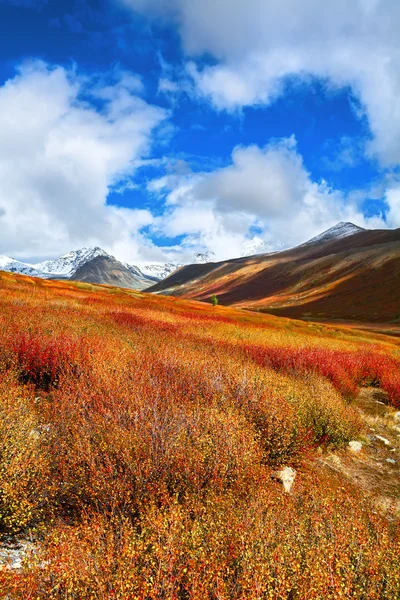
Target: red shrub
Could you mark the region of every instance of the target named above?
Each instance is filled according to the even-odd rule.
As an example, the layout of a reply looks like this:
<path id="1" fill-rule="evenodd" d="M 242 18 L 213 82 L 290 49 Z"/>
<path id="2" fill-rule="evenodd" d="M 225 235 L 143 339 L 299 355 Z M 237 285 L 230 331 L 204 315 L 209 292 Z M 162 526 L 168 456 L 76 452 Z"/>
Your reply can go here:
<path id="1" fill-rule="evenodd" d="M 263 347 L 246 345 L 245 351 L 257 364 L 290 374 L 295 375 L 299 373 L 313 372 L 325 377 L 346 397 L 354 397 L 359 385 L 379 385 L 388 392 L 390 401 L 397 406 L 400 402 L 400 365 L 398 361 L 388 356 L 371 352 L 357 352 L 329 350 L 322 348 Z"/>
<path id="2" fill-rule="evenodd" d="M 67 375 L 78 376 L 80 371 L 79 365 L 87 351 L 83 342 L 67 336 L 63 336 L 47 338 L 36 336 L 30 334 L 20 333 L 15 336 L 12 349 L 15 356 L 17 368 L 19 372 L 21 381 L 25 383 L 33 383 L 35 387 L 47 390 L 58 385 L 60 378 Z"/>

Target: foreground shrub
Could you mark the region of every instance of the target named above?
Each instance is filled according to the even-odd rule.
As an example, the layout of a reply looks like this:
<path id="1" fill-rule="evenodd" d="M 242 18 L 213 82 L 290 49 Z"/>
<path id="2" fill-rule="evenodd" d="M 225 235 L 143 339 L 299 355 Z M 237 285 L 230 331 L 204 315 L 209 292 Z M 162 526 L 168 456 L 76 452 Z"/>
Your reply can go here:
<path id="1" fill-rule="evenodd" d="M 397 568 L 400 545 L 399 531 L 388 529 L 385 520 L 375 515 L 371 507 L 341 490 L 330 492 L 326 481 L 308 481 L 307 488 L 293 496 L 282 495 L 271 485 L 256 486 L 248 497 L 241 500 L 230 494 L 211 494 L 201 503 L 196 496 L 186 503 L 172 502 L 162 506 L 152 503 L 143 508 L 141 519 L 135 523 L 117 515 L 87 514 L 79 525 L 59 528 L 47 536 L 41 554 L 20 579 L 3 578 L 4 589 L 12 590 L 13 599 L 30 597 L 56 599 L 116 598 L 120 600 L 139 598 L 145 600 L 176 599 L 207 600 L 266 599 L 294 600 L 347 599 L 397 600 L 400 593 L 400 576 Z"/>
<path id="2" fill-rule="evenodd" d="M 12 533 L 19 532 L 30 526 L 38 526 L 43 523 L 45 519 L 50 517 L 51 507 L 52 485 L 50 479 L 50 468 L 46 448 L 47 444 L 46 439 L 48 432 L 40 423 L 37 417 L 35 407 L 35 397 L 18 387 L 15 378 L 12 374 L 6 375 L 0 373 L 0 533 Z"/>

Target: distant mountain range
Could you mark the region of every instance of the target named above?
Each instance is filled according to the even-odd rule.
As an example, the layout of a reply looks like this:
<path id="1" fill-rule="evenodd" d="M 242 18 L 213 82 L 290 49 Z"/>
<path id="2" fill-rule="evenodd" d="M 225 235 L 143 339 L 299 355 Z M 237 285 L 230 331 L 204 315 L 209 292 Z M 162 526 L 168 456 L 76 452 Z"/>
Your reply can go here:
<path id="1" fill-rule="evenodd" d="M 176 262 L 148 264 L 142 267 L 120 262 L 99 247 L 93 248 L 82 248 L 75 251 L 71 251 L 57 259 L 45 261 L 40 263 L 32 264 L 26 263 L 7 256 L 0 256 L 0 270 L 36 277 L 51 279 L 67 279 L 114 285 L 142 290 L 165 278 L 183 265 Z M 193 262 L 197 264 L 210 262 L 214 257 L 214 253 L 199 253 L 194 255 Z"/>
<path id="2" fill-rule="evenodd" d="M 94 283 L 105 283 L 138 289 L 144 289 L 157 282 L 159 278 L 143 273 L 137 266 L 124 264 L 118 261 L 99 247 L 93 248 L 83 248 L 66 254 L 57 259 L 34 264 L 29 264 L 4 256 L 0 256 L 0 269 L 21 274 L 50 279 L 67 279 L 87 281 Z M 104 273 L 100 273 L 99 265 L 104 266 Z M 120 276 L 115 276 L 118 271 Z"/>
<path id="3" fill-rule="evenodd" d="M 148 277 L 153 278 L 159 281 L 165 278 L 178 269 L 183 266 L 183 263 L 173 262 L 169 262 L 167 263 L 156 263 L 147 265 L 140 267 L 141 273 Z M 212 262 L 215 258 L 215 254 L 212 252 L 208 252 L 204 253 L 196 253 L 193 258 L 193 264 L 200 264 Z"/>
<path id="4" fill-rule="evenodd" d="M 218 295 L 220 303 L 297 317 L 382 320 L 400 318 L 400 230 L 366 230 L 351 223 L 341 222 L 307 242 L 289 250 L 271 252 L 262 240 L 254 240 L 245 248 L 253 253 L 244 257 L 218 262 L 212 252 L 195 254 L 191 265 L 182 265 L 176 262 L 151 264 L 143 267 L 122 263 L 99 247 L 82 249 L 69 252 L 58 259 L 30 264 L 0 255 L 0 269 L 36 277 L 71 280 L 110 285 L 205 300 L 213 293 Z"/>
<path id="5" fill-rule="evenodd" d="M 216 293 L 220 304 L 268 312 L 278 315 L 315 320 L 338 320 L 400 323 L 400 230 L 366 230 L 351 223 L 342 222 L 297 247 L 283 251 L 199 265 L 187 265 L 147 290 L 151 292 L 209 301 L 211 295 Z"/>

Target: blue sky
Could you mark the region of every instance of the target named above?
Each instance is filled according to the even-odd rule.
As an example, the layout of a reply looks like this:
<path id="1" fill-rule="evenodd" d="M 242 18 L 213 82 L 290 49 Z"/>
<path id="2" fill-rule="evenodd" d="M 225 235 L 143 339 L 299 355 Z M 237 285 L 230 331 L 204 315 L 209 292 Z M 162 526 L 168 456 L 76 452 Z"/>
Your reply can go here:
<path id="1" fill-rule="evenodd" d="M 211 252 L 220 259 L 298 244 L 341 220 L 351 220 L 364 227 L 400 227 L 400 77 L 399 44 L 395 25 L 399 10 L 394 0 L 356 0 L 351 7 L 343 0 L 322 10 L 317 0 L 271 2 L 258 0 L 169 0 L 0 0 L 0 130 L 4 133 L 0 161 L 0 253 L 27 260 L 42 260 L 81 246 L 98 244 L 122 259 L 134 263 L 192 260 L 195 252 Z"/>

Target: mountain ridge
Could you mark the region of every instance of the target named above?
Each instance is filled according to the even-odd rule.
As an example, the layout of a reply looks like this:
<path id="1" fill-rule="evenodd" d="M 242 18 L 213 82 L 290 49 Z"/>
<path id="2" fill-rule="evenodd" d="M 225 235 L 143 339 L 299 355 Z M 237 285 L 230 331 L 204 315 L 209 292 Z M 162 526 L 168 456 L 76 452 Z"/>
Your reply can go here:
<path id="1" fill-rule="evenodd" d="M 21 261 L 8 256 L 0 255 L 0 269 L 11 272 L 50 279 L 70 279 L 80 267 L 97 257 L 110 257 L 116 260 L 115 257 L 109 254 L 100 247 L 97 246 L 93 247 L 86 247 L 68 252 L 57 259 L 52 259 L 32 264 Z M 178 262 L 160 263 L 151 263 L 142 267 L 127 263 L 118 261 L 131 272 L 133 276 L 146 280 L 149 286 L 163 279 L 184 265 Z M 193 262 L 197 264 L 211 262 L 215 256 L 211 251 L 204 253 L 198 253 L 194 255 Z"/>
<path id="2" fill-rule="evenodd" d="M 105 269 L 104 277 L 97 271 L 93 281 L 90 283 L 108 283 L 111 285 L 118 285 L 119 280 L 121 287 L 130 287 L 140 289 L 144 289 L 156 283 L 159 279 L 144 275 L 139 268 L 133 265 L 124 264 L 118 261 L 112 256 L 96 245 L 94 248 L 90 248 L 84 247 L 80 249 L 68 252 L 57 259 L 45 261 L 31 265 L 6 256 L 0 256 L 0 269 L 15 273 L 48 279 L 56 279 L 79 280 L 75 276 L 79 271 L 87 277 L 91 269 L 80 271 L 83 267 L 98 258 L 109 259 L 115 263 L 112 270 L 116 271 L 119 270 L 121 274 L 120 277 L 112 277 L 107 279 L 106 272 L 110 273 L 110 269 Z"/>
<path id="3" fill-rule="evenodd" d="M 340 221 L 340 222 L 307 241 L 300 245 L 299 247 L 323 242 L 328 241 L 332 239 L 341 239 L 363 231 L 368 231 L 364 228 L 360 227 L 356 225 L 351 222 L 346 222 Z"/>
<path id="4" fill-rule="evenodd" d="M 321 241 L 316 241 L 279 252 L 236 259 L 205 265 L 187 265 L 149 289 L 148 292 L 177 296 L 209 302 L 211 294 L 217 294 L 220 303 L 224 305 L 261 311 L 294 318 L 358 320 L 374 322 L 391 322 L 400 319 L 400 228 L 395 230 L 360 230 L 348 235 L 338 235 L 333 231 Z"/>
<path id="5" fill-rule="evenodd" d="M 90 248 L 84 247 L 75 251 L 71 251 L 61 256 L 60 258 L 41 262 L 33 265 L 34 268 L 41 272 L 56 276 L 61 276 L 70 277 L 81 265 L 97 256 L 109 256 L 106 252 L 96 245 L 94 248 Z"/>
<path id="6" fill-rule="evenodd" d="M 57 259 L 44 261 L 32 265 L 6 256 L 0 256 L 0 269 L 22 274 L 49 279 L 69 279 L 78 280 L 79 275 L 85 281 L 92 276 L 92 283 L 107 283 L 124 287 L 134 287 L 142 290 L 147 288 L 150 292 L 183 295 L 189 292 L 189 297 L 205 299 L 201 286 L 210 279 L 210 286 L 214 276 L 218 277 L 224 273 L 230 272 L 236 268 L 240 270 L 249 261 L 252 265 L 253 271 L 262 270 L 262 261 L 278 260 L 283 265 L 294 258 L 304 260 L 317 260 L 323 256 L 348 249 L 354 251 L 357 244 L 362 246 L 365 236 L 370 240 L 366 244 L 371 244 L 372 237 L 378 245 L 380 240 L 391 235 L 389 230 L 367 230 L 350 222 L 340 222 L 296 247 L 278 251 L 258 252 L 269 248 L 260 238 L 253 245 L 247 244 L 246 248 L 257 253 L 223 261 L 216 261 L 215 255 L 212 251 L 194 254 L 193 264 L 185 265 L 176 262 L 151 264 L 140 267 L 119 261 L 99 247 L 86 247 L 66 253 Z M 238 291 L 229 290 L 225 299 L 228 303 L 237 301 Z M 253 292 L 250 296 L 259 303 L 258 293 Z M 99 265 L 103 265 L 105 272 L 101 274 Z M 243 287 L 239 280 L 236 285 L 237 289 Z M 194 290 L 191 283 L 191 279 L 196 283 Z M 245 267 L 247 279 L 249 269 Z M 242 302 L 246 298 L 238 298 Z M 268 282 L 266 289 L 271 287 Z"/>
<path id="7" fill-rule="evenodd" d="M 115 286 L 123 288 L 139 289 L 145 289 L 148 285 L 148 280 L 142 275 L 136 274 L 129 269 L 122 263 L 111 256 L 97 253 L 94 257 L 80 265 L 70 278 L 71 281 L 77 281 L 98 284 L 103 284 Z"/>

